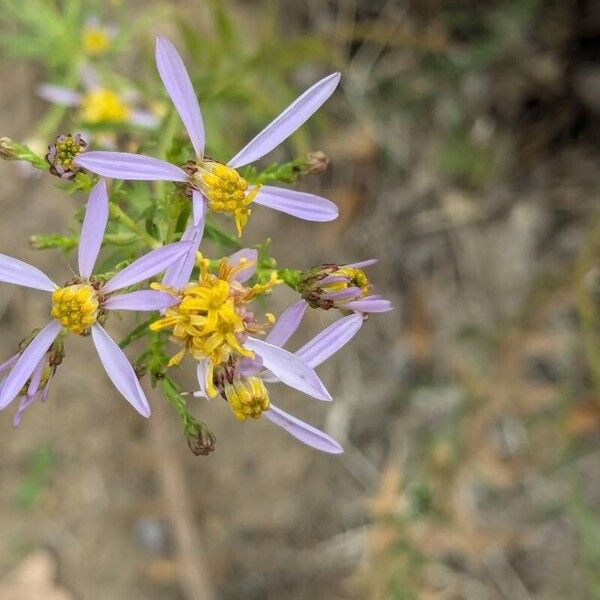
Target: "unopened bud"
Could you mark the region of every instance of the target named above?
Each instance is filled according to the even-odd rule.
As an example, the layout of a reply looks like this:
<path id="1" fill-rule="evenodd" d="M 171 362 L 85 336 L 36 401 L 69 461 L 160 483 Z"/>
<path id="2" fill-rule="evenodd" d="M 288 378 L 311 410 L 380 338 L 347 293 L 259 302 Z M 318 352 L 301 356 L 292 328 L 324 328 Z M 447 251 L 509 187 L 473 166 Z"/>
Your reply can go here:
<path id="1" fill-rule="evenodd" d="M 324 173 L 327 169 L 330 163 L 330 159 L 324 152 L 320 151 L 315 151 L 307 154 L 306 157 L 306 173 L 316 174 L 320 174 Z"/>
<path id="2" fill-rule="evenodd" d="M 187 439 L 188 445 L 192 453 L 197 456 L 208 456 L 215 448 L 216 439 L 214 435 L 204 423 L 196 423 L 192 431 L 188 433 Z"/>
<path id="3" fill-rule="evenodd" d="M 17 160 L 18 158 L 14 141 L 10 138 L 6 137 L 0 137 L 0 158 L 4 160 Z"/>
<path id="4" fill-rule="evenodd" d="M 73 179 L 78 171 L 83 170 L 74 163 L 74 158 L 86 149 L 87 145 L 80 134 L 61 134 L 56 138 L 55 142 L 48 147 L 48 152 L 45 158 L 49 166 L 50 173 L 62 179 Z"/>
<path id="5" fill-rule="evenodd" d="M 371 285 L 363 270 L 348 266 L 341 266 L 331 263 L 316 266 L 301 274 L 298 286 L 298 290 L 311 307 L 327 310 L 334 308 L 343 308 L 346 302 L 359 299 L 367 295 L 371 289 Z"/>

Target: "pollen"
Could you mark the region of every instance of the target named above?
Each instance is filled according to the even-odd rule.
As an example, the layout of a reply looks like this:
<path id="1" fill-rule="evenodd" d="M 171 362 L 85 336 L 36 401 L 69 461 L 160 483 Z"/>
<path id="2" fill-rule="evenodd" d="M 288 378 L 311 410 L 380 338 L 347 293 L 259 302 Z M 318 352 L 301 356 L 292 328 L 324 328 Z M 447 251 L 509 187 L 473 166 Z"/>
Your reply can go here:
<path id="1" fill-rule="evenodd" d="M 218 162 L 210 161 L 205 161 L 196 165 L 192 165 L 189 170 L 191 174 L 192 183 L 196 185 L 208 200 L 209 208 L 216 212 L 234 215 L 237 232 L 240 237 L 251 213 L 249 206 L 258 194 L 261 186 L 257 186 L 248 192 L 248 182 L 235 170 Z"/>
<path id="2" fill-rule="evenodd" d="M 263 413 L 269 409 L 270 404 L 268 392 L 261 378 L 257 377 L 250 377 L 236 380 L 232 383 L 225 386 L 224 391 L 225 397 L 231 410 L 236 418 L 241 421 L 245 421 L 249 418 L 258 419 Z"/>
<path id="3" fill-rule="evenodd" d="M 112 122 L 116 123 L 125 121 L 129 118 L 131 111 L 125 102 L 115 92 L 101 88 L 89 92 L 81 101 L 81 114 L 83 121 L 93 124 L 104 122 Z"/>
<path id="4" fill-rule="evenodd" d="M 83 30 L 81 38 L 83 47 L 85 53 L 94 56 L 100 55 L 107 51 L 110 46 L 111 37 L 108 31 L 102 27 L 89 25 Z"/>
<path id="5" fill-rule="evenodd" d="M 98 298 L 96 292 L 92 286 L 87 284 L 75 284 L 55 290 L 52 295 L 52 301 L 51 316 L 72 333 L 79 334 L 85 333 L 97 320 L 99 304 Z"/>

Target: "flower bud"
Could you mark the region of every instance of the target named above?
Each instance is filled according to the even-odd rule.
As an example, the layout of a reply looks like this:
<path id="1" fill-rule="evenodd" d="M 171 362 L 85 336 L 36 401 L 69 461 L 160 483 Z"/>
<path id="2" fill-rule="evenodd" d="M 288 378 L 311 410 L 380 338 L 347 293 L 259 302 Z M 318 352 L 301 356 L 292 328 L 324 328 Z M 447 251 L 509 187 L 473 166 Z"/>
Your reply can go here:
<path id="1" fill-rule="evenodd" d="M 208 456 L 215 448 L 216 439 L 214 435 L 204 423 L 196 423 L 193 428 L 188 434 L 187 439 L 188 445 L 192 453 L 197 456 Z"/>
<path id="2" fill-rule="evenodd" d="M 54 143 L 48 147 L 48 152 L 45 157 L 46 161 L 49 165 L 49 172 L 62 179 L 73 179 L 78 171 L 82 170 L 74 162 L 74 158 L 86 149 L 87 145 L 80 134 L 61 134 L 56 139 Z"/>
<path id="3" fill-rule="evenodd" d="M 306 173 L 316 174 L 320 174 L 324 173 L 327 169 L 330 163 L 330 159 L 324 152 L 320 151 L 316 151 L 310 152 L 306 155 Z"/>
<path id="4" fill-rule="evenodd" d="M 339 266 L 333 263 L 316 266 L 301 274 L 298 288 L 303 298 L 312 307 L 327 310 L 334 308 L 344 308 L 344 303 L 366 297 L 371 289 L 371 285 L 363 270 L 349 266 Z"/>
<path id="5" fill-rule="evenodd" d="M 0 158 L 4 160 L 17 160 L 18 158 L 16 148 L 14 142 L 11 138 L 5 137 L 0 137 Z"/>

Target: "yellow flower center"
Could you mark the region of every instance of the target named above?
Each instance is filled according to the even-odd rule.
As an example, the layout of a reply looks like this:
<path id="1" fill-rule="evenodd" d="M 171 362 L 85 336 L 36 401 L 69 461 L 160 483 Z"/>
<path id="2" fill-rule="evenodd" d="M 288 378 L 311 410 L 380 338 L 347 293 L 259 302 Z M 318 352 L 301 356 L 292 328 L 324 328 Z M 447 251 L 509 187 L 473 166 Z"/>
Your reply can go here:
<path id="1" fill-rule="evenodd" d="M 244 379 L 236 380 L 231 384 L 225 385 L 224 391 L 227 402 L 234 415 L 238 420 L 243 421 L 250 417 L 256 419 L 260 417 L 264 411 L 269 409 L 270 404 L 268 392 L 261 378 L 257 377 L 249 377 Z"/>
<path id="2" fill-rule="evenodd" d="M 88 330 L 96 321 L 98 316 L 99 301 L 96 292 L 92 286 L 87 284 L 74 284 L 55 290 L 52 295 L 52 301 L 51 316 L 72 333 L 81 334 Z"/>
<path id="3" fill-rule="evenodd" d="M 82 33 L 81 39 L 83 47 L 85 53 L 95 56 L 106 52 L 110 45 L 111 37 L 105 28 L 97 26 L 87 26 Z"/>
<path id="4" fill-rule="evenodd" d="M 84 150 L 85 146 L 79 141 L 75 139 L 70 135 L 68 135 L 55 143 L 56 151 L 56 156 L 54 160 L 58 163 L 63 166 L 66 171 L 74 171 L 76 168 L 73 159 Z"/>
<path id="5" fill-rule="evenodd" d="M 233 279 L 235 274 L 248 267 L 248 261 L 243 260 L 234 268 L 224 259 L 220 262 L 218 276 L 209 272 L 210 261 L 205 259 L 199 254 L 198 263 L 200 270 L 199 282 L 191 283 L 181 290 L 176 291 L 156 283 L 150 287 L 171 293 L 180 298 L 180 302 L 166 310 L 164 316 L 150 325 L 150 329 L 154 331 L 169 329 L 173 332 L 170 339 L 184 348 L 172 358 L 169 365 L 178 364 L 187 351 L 195 360 L 209 359 L 213 366 L 225 363 L 234 355 L 253 358 L 253 352 L 245 348 L 242 343 L 246 334 L 263 333 L 263 325 L 257 324 L 245 308 L 245 304 L 257 295 L 267 292 L 280 281 L 273 277 L 269 282 L 248 288 Z M 271 315 L 267 315 L 267 323 L 272 323 L 275 318 Z"/>
<path id="6" fill-rule="evenodd" d="M 92 91 L 85 95 L 81 103 L 82 120 L 89 123 L 112 122 L 122 122 L 127 120 L 131 113 L 130 109 L 115 92 L 105 89 L 100 88 Z"/>
<path id="7" fill-rule="evenodd" d="M 350 287 L 355 287 L 361 289 L 361 297 L 367 296 L 371 288 L 371 285 L 365 273 L 362 269 L 351 267 L 342 267 L 330 274 L 333 276 L 340 276 L 346 278 L 344 281 L 326 284 L 323 287 L 324 291 L 329 292 L 341 291 Z"/>
<path id="8" fill-rule="evenodd" d="M 250 205 L 260 190 L 260 186 L 255 187 L 247 193 L 248 184 L 245 179 L 241 177 L 237 171 L 220 163 L 212 161 L 205 161 L 192 167 L 193 172 L 191 176 L 192 182 L 203 194 L 208 200 L 209 207 L 212 211 L 234 215 L 237 231 L 240 237 L 251 213 Z"/>

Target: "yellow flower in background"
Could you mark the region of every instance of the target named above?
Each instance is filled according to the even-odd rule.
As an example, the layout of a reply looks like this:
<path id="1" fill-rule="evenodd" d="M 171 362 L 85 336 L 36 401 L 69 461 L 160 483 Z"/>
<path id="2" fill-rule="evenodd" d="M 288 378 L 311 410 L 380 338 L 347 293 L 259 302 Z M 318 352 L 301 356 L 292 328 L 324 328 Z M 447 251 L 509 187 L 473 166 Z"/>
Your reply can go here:
<path id="1" fill-rule="evenodd" d="M 128 120 L 131 114 L 131 110 L 118 94 L 110 90 L 103 88 L 98 88 L 90 91 L 81 100 L 81 116 L 83 121 L 88 123 L 113 122 L 123 122 Z"/>
<path id="2" fill-rule="evenodd" d="M 113 40 L 116 34 L 116 30 L 114 27 L 101 24 L 97 18 L 91 18 L 86 21 L 81 34 L 81 42 L 84 52 L 91 56 L 97 56 L 103 54 L 108 51 Z"/>

